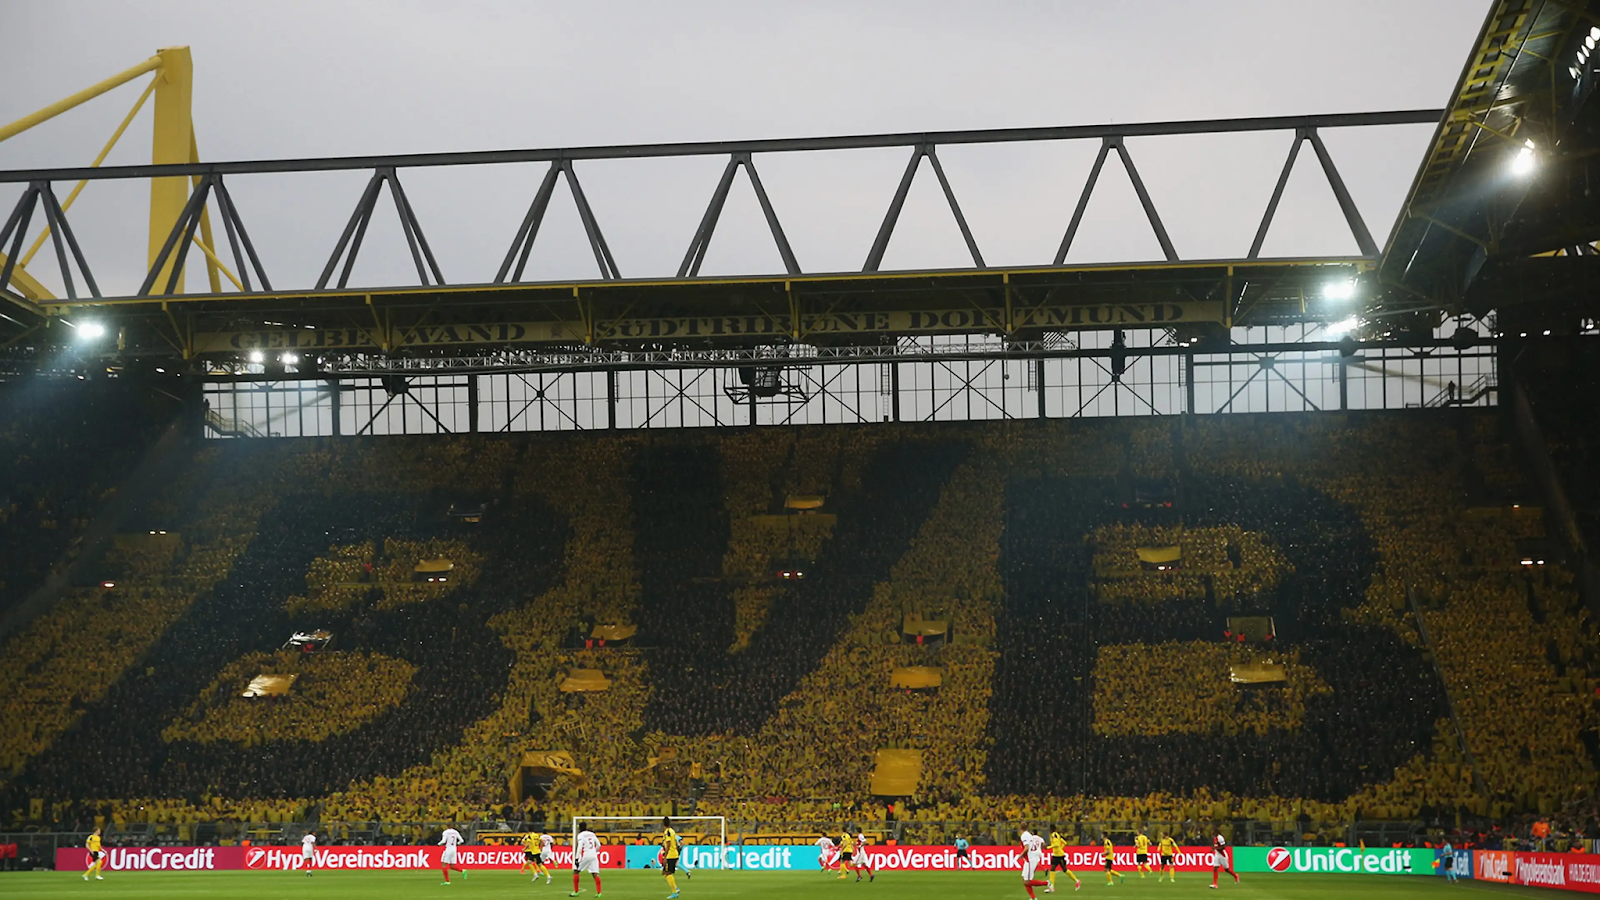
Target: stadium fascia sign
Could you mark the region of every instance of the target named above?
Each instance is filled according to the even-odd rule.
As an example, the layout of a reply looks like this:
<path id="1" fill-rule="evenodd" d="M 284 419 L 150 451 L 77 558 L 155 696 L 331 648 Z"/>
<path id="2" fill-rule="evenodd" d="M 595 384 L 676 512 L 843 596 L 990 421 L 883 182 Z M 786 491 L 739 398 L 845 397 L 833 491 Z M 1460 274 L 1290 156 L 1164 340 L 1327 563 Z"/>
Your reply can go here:
<path id="1" fill-rule="evenodd" d="M 831 312 L 802 315 L 796 328 L 790 316 L 782 313 L 695 317 L 630 318 L 595 321 L 595 340 L 758 338 L 806 338 L 816 336 L 971 333 L 1004 330 L 1006 310 L 971 307 L 966 309 L 875 312 Z M 1012 309 L 1012 329 L 1076 329 L 1162 327 L 1183 323 L 1224 321 L 1221 301 L 1174 302 L 1031 307 Z M 395 329 L 390 335 L 390 348 L 496 344 L 573 343 L 588 339 L 574 324 L 546 321 L 476 324 L 435 324 Z M 196 353 L 221 353 L 257 350 L 375 350 L 383 344 L 381 333 L 366 327 L 277 328 L 254 331 L 198 333 L 194 338 Z"/>
<path id="2" fill-rule="evenodd" d="M 1242 872 L 1422 875 L 1434 875 L 1434 851 L 1426 848 L 1376 848 L 1368 849 L 1329 847 L 1236 847 L 1233 851 L 1236 870 Z"/>
<path id="3" fill-rule="evenodd" d="M 107 871 L 207 871 L 230 870 L 287 871 L 303 869 L 301 849 L 297 846 L 255 846 L 247 847 L 185 847 L 107 848 Z M 313 857 L 313 870 L 428 870 L 440 868 L 443 847 L 435 845 L 416 846 L 340 846 L 316 848 Z M 518 869 L 524 864 L 522 848 L 464 845 L 458 848 L 457 866 L 472 869 Z M 87 851 L 82 848 L 59 848 L 56 853 L 56 869 L 66 871 L 84 871 L 89 863 Z M 602 846 L 599 856 L 602 868 L 622 868 L 628 849 L 620 845 Z M 573 860 L 570 847 L 553 847 L 556 868 L 570 868 Z"/>
<path id="4" fill-rule="evenodd" d="M 948 845 L 874 845 L 857 854 L 857 860 L 864 856 L 870 868 L 881 871 L 1019 871 L 1022 864 L 1022 855 L 1019 847 L 971 846 L 966 860 L 957 860 L 954 848 Z M 822 868 L 835 869 L 838 863 L 838 851 L 833 851 L 825 866 L 815 845 L 749 845 L 720 847 L 689 845 L 683 848 L 683 855 L 690 867 L 697 868 L 761 871 L 817 871 Z M 1210 871 L 1211 850 L 1207 847 L 1181 847 L 1176 862 L 1178 870 L 1187 872 Z M 1077 871 L 1099 869 L 1103 863 L 1099 847 L 1067 847 L 1067 865 Z M 627 868 L 655 868 L 659 866 L 657 846 L 629 846 L 627 858 Z M 1132 848 L 1118 848 L 1115 855 L 1116 867 L 1131 872 L 1136 864 Z M 1158 859 L 1152 851 L 1149 865 L 1158 866 Z"/>
<path id="5" fill-rule="evenodd" d="M 1512 855 L 1511 881 L 1518 885 L 1552 888 L 1585 893 L 1600 893 L 1600 860 L 1591 854 L 1517 852 Z"/>
<path id="6" fill-rule="evenodd" d="M 759 845 L 750 844 L 724 846 L 686 845 L 681 848 L 681 857 L 688 868 L 695 869 L 769 871 L 816 871 L 820 869 L 815 848 L 802 845 Z M 631 845 L 627 849 L 626 866 L 631 869 L 658 868 L 661 848 L 657 845 Z"/>
<path id="7" fill-rule="evenodd" d="M 106 847 L 105 870 L 113 872 L 140 871 L 210 871 L 243 869 L 244 847 Z M 90 865 L 89 852 L 82 847 L 72 848 L 56 849 L 55 868 L 62 871 L 85 871 Z"/>

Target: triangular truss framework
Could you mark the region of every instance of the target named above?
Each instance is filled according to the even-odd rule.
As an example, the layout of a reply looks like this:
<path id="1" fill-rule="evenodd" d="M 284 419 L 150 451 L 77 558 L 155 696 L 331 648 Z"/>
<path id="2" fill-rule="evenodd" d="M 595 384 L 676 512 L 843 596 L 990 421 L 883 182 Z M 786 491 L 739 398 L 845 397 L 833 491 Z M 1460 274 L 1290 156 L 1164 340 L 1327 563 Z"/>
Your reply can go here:
<path id="1" fill-rule="evenodd" d="M 1249 251 L 1247 258 L 1257 259 L 1296 161 L 1301 143 L 1310 142 L 1360 251 L 1364 256 L 1376 257 L 1379 251 L 1325 145 L 1316 128 L 1301 128 L 1295 130 L 1295 136 L 1283 168 Z"/>
<path id="2" fill-rule="evenodd" d="M 494 280 L 496 284 L 506 283 L 508 274 L 512 283 L 521 281 L 528 258 L 553 195 L 558 178 L 565 176 L 602 279 L 613 280 L 621 277 L 616 263 L 569 159 L 558 159 L 552 161 Z"/>
<path id="3" fill-rule="evenodd" d="M 1054 258 L 1054 264 L 1059 266 L 1063 264 L 1077 233 L 1109 153 L 1115 149 L 1136 193 L 1166 259 L 1170 261 L 1177 261 L 1179 257 L 1127 148 L 1122 136 L 1108 136 L 1103 138 L 1101 146 L 1074 211 L 1067 230 Z"/>
<path id="4" fill-rule="evenodd" d="M 337 287 L 345 288 L 372 217 L 383 185 L 387 183 L 401 223 L 420 283 L 428 287 L 430 274 L 434 285 L 445 285 L 444 278 L 393 166 L 379 166 L 374 172 L 316 285 L 317 290 L 325 289 L 342 256 L 344 260 Z"/>
<path id="5" fill-rule="evenodd" d="M 922 159 L 928 159 L 938 180 L 976 268 L 987 268 L 985 263 L 936 153 L 935 145 L 930 142 L 916 145 L 862 269 L 865 273 L 878 271 L 889 242 Z"/>

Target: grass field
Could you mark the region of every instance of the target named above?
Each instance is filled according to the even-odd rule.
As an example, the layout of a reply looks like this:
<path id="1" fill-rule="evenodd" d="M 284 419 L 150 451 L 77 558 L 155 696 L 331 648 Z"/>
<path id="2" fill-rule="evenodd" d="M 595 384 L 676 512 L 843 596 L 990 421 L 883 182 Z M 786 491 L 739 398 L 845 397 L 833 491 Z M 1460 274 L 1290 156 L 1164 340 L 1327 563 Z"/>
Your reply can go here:
<path id="1" fill-rule="evenodd" d="M 565 897 L 571 887 L 570 872 L 558 872 L 554 885 L 532 885 L 527 877 L 501 871 L 482 871 L 444 887 L 436 874 L 326 872 L 307 879 L 301 874 L 246 872 L 204 873 L 113 873 L 105 881 L 84 883 L 79 873 L 0 873 L 0 896 L 37 898 L 98 897 L 140 900 L 164 898 L 224 897 L 236 900 L 303 900 L 320 897 L 389 900 L 448 897 L 497 898 Z M 1563 892 L 1462 881 L 1454 885 L 1427 877 L 1253 875 L 1237 886 L 1227 882 L 1218 891 L 1209 891 L 1209 875 L 1191 874 L 1172 884 L 1134 878 L 1112 888 L 1087 878 L 1081 892 L 1072 894 L 1070 880 L 1058 881 L 1058 896 L 1135 898 L 1230 897 L 1239 900 L 1337 900 L 1358 896 L 1364 900 L 1420 900 L 1450 896 L 1561 897 Z M 703 872 L 690 880 L 679 877 L 683 900 L 746 898 L 870 897 L 874 900 L 956 900 L 962 898 L 1026 898 L 1016 875 L 993 873 L 885 873 L 874 883 L 842 882 L 819 873 L 743 873 Z M 622 900 L 660 900 L 668 894 L 657 872 L 619 871 L 603 874 L 604 897 Z M 584 898 L 594 897 L 586 875 Z"/>

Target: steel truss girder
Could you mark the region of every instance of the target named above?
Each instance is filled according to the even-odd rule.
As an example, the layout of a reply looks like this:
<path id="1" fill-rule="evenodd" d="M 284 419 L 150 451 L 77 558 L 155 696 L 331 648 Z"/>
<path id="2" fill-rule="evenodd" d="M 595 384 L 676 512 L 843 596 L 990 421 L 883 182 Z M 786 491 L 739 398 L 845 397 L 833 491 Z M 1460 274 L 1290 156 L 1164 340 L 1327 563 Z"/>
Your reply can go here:
<path id="1" fill-rule="evenodd" d="M 921 160 L 928 158 L 977 271 L 987 266 L 935 148 L 939 146 L 1084 139 L 1100 139 L 1101 148 L 1055 259 L 1059 265 L 1068 254 L 1107 156 L 1114 150 L 1131 180 L 1166 260 L 1179 258 L 1127 146 L 1129 137 L 1291 130 L 1296 136 L 1290 164 L 1301 140 L 1311 141 L 1359 246 L 1370 259 L 1378 251 L 1321 139 L 1319 129 L 1434 122 L 1440 113 L 1434 109 L 1336 115 L 1276 117 L 1131 124 L 889 134 L 725 142 L 703 142 L 433 154 L 0 171 L 0 183 L 23 182 L 46 190 L 55 180 L 192 177 L 196 186 L 169 236 L 162 262 L 167 265 L 185 258 L 208 193 L 216 192 L 245 293 L 274 292 L 222 179 L 225 175 L 360 170 L 371 171 L 370 179 L 313 289 L 299 294 L 312 296 L 349 288 L 352 271 L 384 183 L 388 184 L 420 283 L 424 287 L 445 285 L 441 270 L 397 175 L 400 168 L 542 162 L 550 166 L 491 283 L 520 282 L 558 179 L 565 175 L 603 281 L 621 280 L 619 268 L 573 169 L 576 160 L 654 158 L 726 155 L 728 163 L 679 267 L 678 278 L 698 277 L 737 168 L 745 168 L 789 276 L 802 271 L 752 159 L 758 153 L 906 147 L 912 154 L 862 268 L 869 274 L 879 269 Z M 175 297 L 182 278 L 158 284 L 165 269 L 154 269 L 139 296 Z M 1287 166 L 1254 247 L 1256 253 L 1281 193 Z M 87 279 L 87 264 L 75 247 L 74 253 Z"/>

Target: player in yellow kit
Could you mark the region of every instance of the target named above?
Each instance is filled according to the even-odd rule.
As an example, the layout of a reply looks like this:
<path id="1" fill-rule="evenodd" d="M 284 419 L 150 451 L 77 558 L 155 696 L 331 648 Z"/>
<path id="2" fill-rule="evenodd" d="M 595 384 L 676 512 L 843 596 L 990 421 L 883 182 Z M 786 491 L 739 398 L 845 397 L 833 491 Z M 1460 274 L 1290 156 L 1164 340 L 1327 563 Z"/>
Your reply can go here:
<path id="1" fill-rule="evenodd" d="M 534 832 L 527 832 L 520 841 L 524 854 L 523 861 L 518 874 L 528 874 L 531 867 L 536 875 L 540 864 L 538 856 L 538 835 Z"/>
<path id="2" fill-rule="evenodd" d="M 670 818 L 664 817 L 662 821 L 664 831 L 661 840 L 663 859 L 663 873 L 670 889 L 669 900 L 679 896 L 675 875 L 680 856 L 681 838 L 670 825 Z"/>
<path id="3" fill-rule="evenodd" d="M 1113 877 L 1119 882 L 1125 879 L 1123 875 L 1115 871 L 1114 847 L 1110 839 L 1106 837 L 1103 842 L 1102 856 L 1106 873 L 1106 881 L 1108 886 L 1113 883 Z"/>
<path id="4" fill-rule="evenodd" d="M 1065 872 L 1075 882 L 1075 890 L 1081 889 L 1081 882 L 1073 872 L 1066 865 L 1065 849 L 1067 842 L 1058 832 L 1052 832 L 1049 839 L 1050 863 L 1048 874 L 1049 884 L 1045 892 L 1055 892 L 1055 872 L 1060 871 Z"/>
<path id="5" fill-rule="evenodd" d="M 855 850 L 855 839 L 847 830 L 842 834 L 839 844 L 840 849 L 839 864 L 840 874 L 838 880 L 844 880 L 849 873 Z"/>
<path id="6" fill-rule="evenodd" d="M 1136 868 L 1141 879 L 1145 877 L 1146 873 L 1152 871 L 1149 861 L 1149 848 L 1152 841 L 1140 831 L 1134 838 Z"/>
<path id="7" fill-rule="evenodd" d="M 96 880 L 104 880 L 100 873 L 103 867 L 104 855 L 102 848 L 101 829 L 97 826 L 85 842 L 91 864 L 83 877 L 86 882 L 92 874 Z"/>
<path id="8" fill-rule="evenodd" d="M 1163 833 L 1158 846 L 1160 867 L 1163 874 L 1170 875 L 1171 880 L 1174 884 L 1176 880 L 1176 865 L 1178 850 L 1178 846 L 1175 840 L 1169 835 Z"/>

